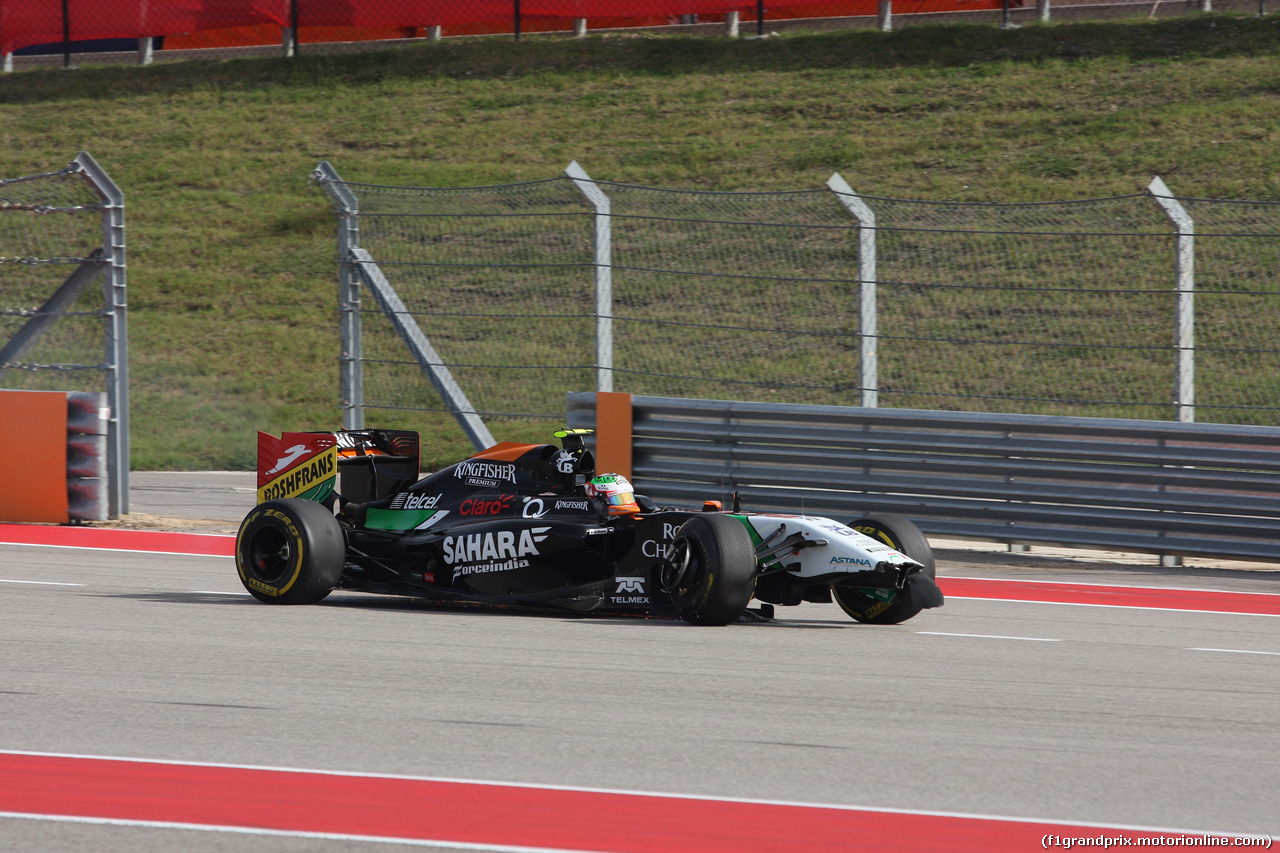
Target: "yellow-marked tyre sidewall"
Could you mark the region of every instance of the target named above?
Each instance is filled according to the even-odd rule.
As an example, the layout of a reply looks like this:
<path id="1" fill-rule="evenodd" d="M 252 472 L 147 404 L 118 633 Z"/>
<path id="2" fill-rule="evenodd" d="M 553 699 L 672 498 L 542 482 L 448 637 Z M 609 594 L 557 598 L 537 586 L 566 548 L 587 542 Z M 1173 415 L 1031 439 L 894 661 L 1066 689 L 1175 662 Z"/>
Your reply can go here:
<path id="1" fill-rule="evenodd" d="M 725 516 L 709 514 L 692 518 L 683 525 L 677 537 L 687 540 L 696 573 L 687 586 L 673 594 L 672 599 L 684 619 L 694 625 L 724 625 L 736 621 L 747 608 L 755 588 L 755 557 L 749 534 L 741 523 Z"/>
<path id="2" fill-rule="evenodd" d="M 296 498 L 261 503 L 245 517 L 237 536 L 236 559 L 238 575 L 247 591 L 261 601 L 276 604 L 308 604 L 320 601 L 339 583 L 345 559 L 345 538 L 332 512 L 320 504 Z"/>
<path id="3" fill-rule="evenodd" d="M 242 583 L 250 593 L 264 600 L 278 599 L 290 590 L 297 581 L 301 573 L 306 547 L 296 521 L 276 507 L 266 504 L 255 508 L 247 515 L 238 532 L 236 547 L 236 564 Z M 254 536 L 260 535 L 264 527 L 272 527 L 286 537 L 291 546 L 291 561 L 282 574 L 283 581 L 273 585 L 257 578 L 251 568 L 247 570 L 246 565 L 252 563 L 248 551 Z"/>
<path id="4" fill-rule="evenodd" d="M 902 516 L 886 514 L 870 516 L 853 522 L 850 527 L 905 554 L 925 566 L 924 573 L 935 578 L 936 568 L 931 546 L 913 522 Z M 908 605 L 901 592 L 865 589 L 842 590 L 838 587 L 832 587 L 833 598 L 845 613 L 858 622 L 877 624 L 897 624 L 913 617 L 920 612 L 920 608 Z M 884 597 L 886 592 L 894 592 L 890 597 Z"/>
<path id="5" fill-rule="evenodd" d="M 863 622 L 876 622 L 878 617 L 893 607 L 897 602 L 897 594 L 886 600 L 876 600 L 870 605 L 863 607 L 859 604 L 854 604 L 851 596 L 834 586 L 832 590 L 834 599 L 844 612 L 856 621 Z M 856 591 L 860 597 L 866 595 L 860 591 Z"/>

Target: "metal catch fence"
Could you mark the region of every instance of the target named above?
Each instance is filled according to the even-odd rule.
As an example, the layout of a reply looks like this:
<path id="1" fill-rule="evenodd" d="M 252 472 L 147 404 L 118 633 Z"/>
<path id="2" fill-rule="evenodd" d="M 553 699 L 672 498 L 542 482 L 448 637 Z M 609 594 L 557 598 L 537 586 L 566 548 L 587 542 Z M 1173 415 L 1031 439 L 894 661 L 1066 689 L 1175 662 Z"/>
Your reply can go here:
<path id="1" fill-rule="evenodd" d="M 327 163 L 314 173 L 341 215 L 339 258 L 343 271 L 344 404 L 349 425 L 362 425 L 366 409 L 447 410 L 471 419 L 562 418 L 565 394 L 589 388 L 646 395 L 818 405 L 952 410 L 1273 425 L 1280 410 L 1280 203 L 1178 199 L 1157 179 L 1145 195 L 1049 204 L 956 204 L 859 196 L 837 175 L 827 189 L 785 193 L 717 193 L 660 189 L 594 181 L 575 163 L 561 179 L 505 186 L 455 189 L 387 187 L 344 182 Z M 397 310 L 360 300 L 373 276 L 401 302 Z M 419 343 L 401 344 L 409 320 Z"/>
<path id="2" fill-rule="evenodd" d="M 108 514 L 112 519 L 128 511 L 129 431 L 124 195 L 88 153 L 81 153 L 69 166 L 58 171 L 0 181 L 0 271 L 4 284 L 0 291 L 0 387 L 13 390 L 106 393 L 107 423 Z"/>

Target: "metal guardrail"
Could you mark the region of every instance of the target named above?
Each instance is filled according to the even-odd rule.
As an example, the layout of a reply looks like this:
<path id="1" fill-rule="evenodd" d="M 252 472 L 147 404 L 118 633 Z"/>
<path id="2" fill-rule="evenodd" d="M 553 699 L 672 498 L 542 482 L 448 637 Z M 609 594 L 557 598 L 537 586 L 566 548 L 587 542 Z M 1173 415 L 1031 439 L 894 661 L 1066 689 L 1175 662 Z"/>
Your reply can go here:
<path id="1" fill-rule="evenodd" d="M 737 491 L 744 509 L 817 514 L 844 520 L 870 512 L 895 512 L 911 517 L 927 534 L 1002 542 L 1102 548 L 1177 556 L 1203 555 L 1280 562 L 1280 428 L 1110 419 L 775 404 L 633 396 L 633 481 L 638 491 L 660 503 L 695 505 L 706 498 L 730 501 Z M 594 426 L 595 394 L 570 393 L 567 420 L 572 427 Z"/>

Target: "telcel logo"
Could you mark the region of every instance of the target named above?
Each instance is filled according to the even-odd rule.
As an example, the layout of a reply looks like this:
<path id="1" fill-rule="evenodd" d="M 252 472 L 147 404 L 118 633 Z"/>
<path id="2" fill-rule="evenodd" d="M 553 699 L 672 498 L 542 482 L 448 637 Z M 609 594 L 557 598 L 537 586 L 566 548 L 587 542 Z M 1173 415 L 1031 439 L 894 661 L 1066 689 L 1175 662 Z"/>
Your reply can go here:
<path id="1" fill-rule="evenodd" d="M 438 495 L 434 495 L 419 493 L 403 493 L 403 501 L 398 498 L 392 502 L 390 508 L 410 510 L 435 508 L 440 499 Z"/>

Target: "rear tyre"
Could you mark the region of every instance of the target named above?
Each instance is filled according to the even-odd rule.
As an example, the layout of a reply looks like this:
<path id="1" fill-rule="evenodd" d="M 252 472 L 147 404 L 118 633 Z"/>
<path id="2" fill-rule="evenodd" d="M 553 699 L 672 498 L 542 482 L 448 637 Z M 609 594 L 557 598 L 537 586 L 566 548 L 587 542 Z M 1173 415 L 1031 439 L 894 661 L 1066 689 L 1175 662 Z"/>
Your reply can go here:
<path id="1" fill-rule="evenodd" d="M 876 514 L 859 519 L 849 524 L 852 528 L 903 553 L 924 567 L 922 573 L 929 581 L 908 579 L 908 588 L 903 590 L 880 590 L 832 587 L 833 597 L 842 609 L 856 621 L 873 624 L 897 624 L 916 616 L 925 607 L 917 599 L 932 600 L 930 595 L 913 595 L 910 588 L 917 584 L 932 586 L 936 573 L 935 559 L 928 540 L 915 524 L 904 516 L 893 514 Z"/>
<path id="2" fill-rule="evenodd" d="M 305 499 L 291 498 L 261 503 L 246 516 L 237 535 L 236 564 L 241 581 L 250 594 L 261 601 L 273 604 L 311 604 L 322 600 L 338 584 L 345 561 L 345 540 L 338 521 L 324 506 Z"/>
<path id="3" fill-rule="evenodd" d="M 671 594 L 672 600 L 684 620 L 694 625 L 724 625 L 738 620 L 749 604 L 755 588 L 755 555 L 750 536 L 742 524 L 727 516 L 708 514 L 695 516 L 681 526 L 673 541 L 663 579 L 663 588 Z"/>

